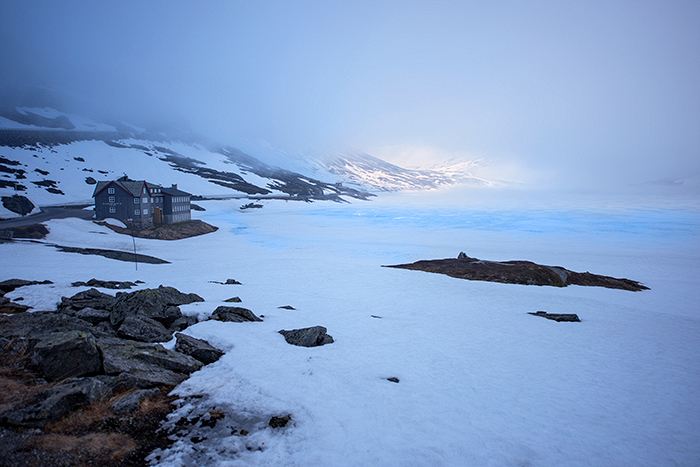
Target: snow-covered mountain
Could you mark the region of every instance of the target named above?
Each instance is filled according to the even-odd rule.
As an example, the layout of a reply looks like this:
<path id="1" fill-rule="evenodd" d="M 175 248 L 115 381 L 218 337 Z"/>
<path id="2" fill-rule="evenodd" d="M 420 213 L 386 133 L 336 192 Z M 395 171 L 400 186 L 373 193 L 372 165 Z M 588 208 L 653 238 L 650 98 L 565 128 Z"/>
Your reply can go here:
<path id="1" fill-rule="evenodd" d="M 371 190 L 389 191 L 433 189 L 451 185 L 460 184 L 490 185 L 490 182 L 472 175 L 469 170 L 475 166 L 475 161 L 467 161 L 453 160 L 426 168 L 404 168 L 390 163 L 368 154 L 360 152 L 342 152 L 335 156 L 320 160 L 318 164 L 330 173 L 343 177 Z"/>
<path id="2" fill-rule="evenodd" d="M 71 203 L 90 202 L 94 185 L 99 181 L 114 179 L 126 174 L 133 179 L 143 179 L 166 186 L 174 183 L 198 197 L 277 197 L 316 200 L 346 201 L 350 199 L 365 200 L 374 195 L 370 192 L 432 189 L 455 184 L 490 184 L 468 172 L 474 162 L 454 161 L 424 169 L 406 169 L 359 151 L 341 151 L 330 157 L 306 158 L 302 161 L 285 158 L 295 170 L 290 170 L 269 164 L 236 148 L 219 144 L 199 136 L 173 129 L 150 131 L 122 122 L 98 122 L 77 114 L 67 114 L 48 107 L 0 107 L 0 195 L 5 196 L 16 194 L 27 196 L 36 206 Z M 12 213 L 1 208 L 0 217 L 13 217 Z"/>
<path id="3" fill-rule="evenodd" d="M 50 108 L 0 108 L 0 194 L 4 197 L 16 194 L 29 198 L 36 206 L 90 202 L 94 186 L 99 181 L 114 179 L 126 174 L 133 179 L 143 179 L 165 186 L 175 184 L 196 196 L 209 197 L 276 197 L 290 199 L 344 201 L 348 199 L 367 199 L 372 194 L 334 182 L 327 182 L 292 171 L 269 165 L 235 148 L 219 145 L 202 138 L 197 139 L 188 135 L 146 131 L 123 123 L 109 124 L 94 122 L 78 115 L 67 115 Z M 12 217 L 16 215 L 0 207 L 0 217 Z"/>

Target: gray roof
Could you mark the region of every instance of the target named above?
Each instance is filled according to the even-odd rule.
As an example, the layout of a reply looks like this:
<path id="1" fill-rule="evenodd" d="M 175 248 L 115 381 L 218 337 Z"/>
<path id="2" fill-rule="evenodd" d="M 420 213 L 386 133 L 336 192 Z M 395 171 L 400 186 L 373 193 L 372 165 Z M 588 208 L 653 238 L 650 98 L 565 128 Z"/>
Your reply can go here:
<path id="1" fill-rule="evenodd" d="M 143 181 L 135 181 L 131 180 L 125 181 L 116 180 L 114 181 L 101 181 L 97 183 L 93 196 L 94 197 L 105 188 L 110 184 L 114 184 L 120 187 L 126 191 L 130 194 L 135 197 L 139 197 L 141 194 L 144 185 L 145 183 L 150 192 L 154 188 L 159 188 L 159 185 L 157 185 Z"/>
<path id="2" fill-rule="evenodd" d="M 171 188 L 161 188 L 161 192 L 168 195 L 173 196 L 191 196 L 191 194 L 178 189 L 170 187 Z"/>

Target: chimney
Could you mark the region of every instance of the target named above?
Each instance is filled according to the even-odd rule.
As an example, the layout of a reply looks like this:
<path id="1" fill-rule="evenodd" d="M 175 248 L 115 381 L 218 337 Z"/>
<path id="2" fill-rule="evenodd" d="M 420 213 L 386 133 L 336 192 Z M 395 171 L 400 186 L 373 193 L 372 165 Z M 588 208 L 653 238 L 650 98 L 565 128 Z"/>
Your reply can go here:
<path id="1" fill-rule="evenodd" d="M 177 189 L 177 187 L 178 189 L 177 184 L 172 184 L 171 188 L 173 189 Z"/>

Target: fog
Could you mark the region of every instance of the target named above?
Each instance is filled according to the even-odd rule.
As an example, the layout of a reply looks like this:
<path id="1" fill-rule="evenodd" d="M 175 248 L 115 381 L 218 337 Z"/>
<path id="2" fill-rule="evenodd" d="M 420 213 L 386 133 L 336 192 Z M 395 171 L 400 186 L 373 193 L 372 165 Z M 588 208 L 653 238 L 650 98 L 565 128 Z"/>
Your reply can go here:
<path id="1" fill-rule="evenodd" d="M 108 2 L 33 2 L 4 0 L 0 6 L 0 84 L 4 103 L 23 103 L 40 88 L 53 105 L 102 117 L 114 117 L 140 124 L 164 123 L 186 127 L 227 144 L 291 153 L 327 153 L 348 145 L 403 166 L 429 165 L 450 158 L 484 159 L 483 175 L 528 187 L 692 196 L 700 192 L 700 4 L 691 1 L 473 2 L 454 1 L 252 2 L 216 1 Z"/>

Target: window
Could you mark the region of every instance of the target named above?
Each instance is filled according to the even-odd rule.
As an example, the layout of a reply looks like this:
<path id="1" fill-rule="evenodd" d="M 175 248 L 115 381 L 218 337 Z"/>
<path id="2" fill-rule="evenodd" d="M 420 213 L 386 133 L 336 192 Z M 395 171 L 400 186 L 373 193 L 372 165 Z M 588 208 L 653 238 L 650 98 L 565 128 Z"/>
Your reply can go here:
<path id="1" fill-rule="evenodd" d="M 114 194 L 115 192 L 115 188 L 111 187 L 109 188 L 108 189 L 108 194 Z"/>
<path id="2" fill-rule="evenodd" d="M 108 200 L 110 203 L 114 203 L 115 201 L 115 196 L 109 196 Z"/>
<path id="3" fill-rule="evenodd" d="M 154 198 L 151 198 L 151 203 L 154 203 Z"/>
<path id="4" fill-rule="evenodd" d="M 143 209 L 143 215 L 148 215 L 148 209 L 146 208 L 147 209 Z"/>
<path id="5" fill-rule="evenodd" d="M 145 205 L 146 204 L 148 203 L 148 198 L 144 197 L 142 201 Z"/>
<path id="6" fill-rule="evenodd" d="M 116 207 L 110 207 L 109 210 L 110 213 L 116 213 Z"/>
<path id="7" fill-rule="evenodd" d="M 140 200 L 140 198 L 134 198 L 134 204 L 139 204 Z"/>
<path id="8" fill-rule="evenodd" d="M 140 215 L 140 211 L 139 209 L 135 209 L 134 212 L 134 213 L 136 216 Z"/>

